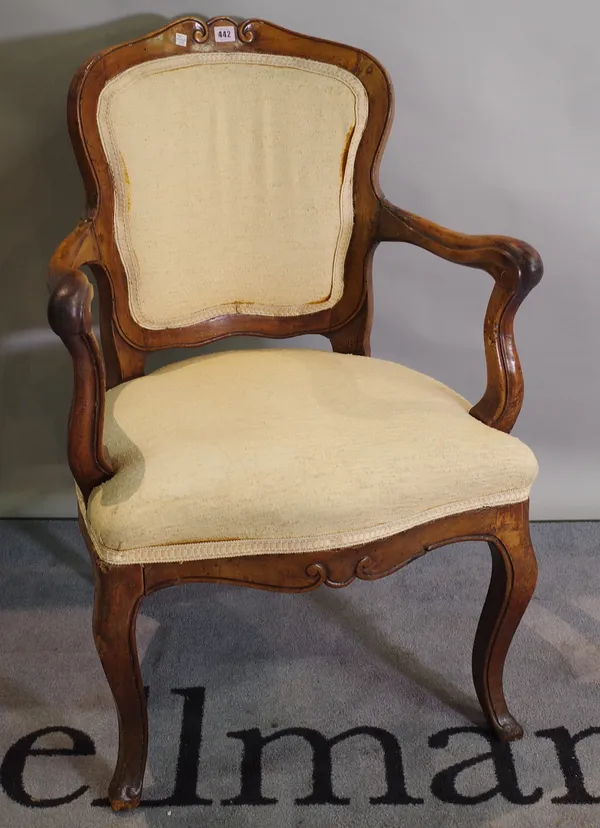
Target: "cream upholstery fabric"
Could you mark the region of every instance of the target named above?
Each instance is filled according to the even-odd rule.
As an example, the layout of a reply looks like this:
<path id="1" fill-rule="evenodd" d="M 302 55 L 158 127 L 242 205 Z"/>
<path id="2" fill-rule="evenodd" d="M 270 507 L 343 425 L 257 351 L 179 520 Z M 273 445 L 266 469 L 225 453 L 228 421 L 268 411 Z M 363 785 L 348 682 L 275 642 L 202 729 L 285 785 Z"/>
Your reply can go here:
<path id="1" fill-rule="evenodd" d="M 436 518 L 478 508 L 526 500 L 538 467 L 531 451 L 517 439 L 487 427 L 468 415 L 469 404 L 453 391 L 433 379 L 396 364 L 368 358 L 297 349 L 225 352 L 189 359 L 108 391 L 104 442 L 118 473 L 91 493 L 86 520 L 99 556 L 110 563 L 147 562 L 332 549 L 381 538 Z"/>
<path id="2" fill-rule="evenodd" d="M 153 329 L 186 326 L 221 314 L 302 315 L 333 306 L 342 296 L 344 263 L 353 225 L 353 174 L 355 157 L 368 115 L 368 96 L 360 81 L 351 73 L 329 64 L 293 57 L 244 53 L 195 54 L 158 59 L 135 66 L 112 79 L 100 94 L 97 116 L 101 137 L 115 184 L 115 239 L 126 270 L 131 314 L 141 326 Z"/>

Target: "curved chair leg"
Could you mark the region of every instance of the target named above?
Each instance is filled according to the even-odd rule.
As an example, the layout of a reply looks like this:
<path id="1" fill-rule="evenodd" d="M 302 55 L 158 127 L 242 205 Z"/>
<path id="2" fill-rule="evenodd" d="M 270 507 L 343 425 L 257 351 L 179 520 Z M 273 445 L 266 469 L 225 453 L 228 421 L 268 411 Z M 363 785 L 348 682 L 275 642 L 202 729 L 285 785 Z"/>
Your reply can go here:
<path id="1" fill-rule="evenodd" d="M 99 656 L 116 704 L 119 728 L 119 748 L 117 764 L 109 789 L 109 798 L 113 810 L 135 808 L 140 802 L 147 752 L 147 716 L 146 701 L 137 652 L 135 632 L 137 614 L 143 594 L 143 575 L 141 566 L 113 566 L 103 571 L 97 566 L 93 622 L 94 637 Z"/>
<path id="2" fill-rule="evenodd" d="M 508 710 L 503 691 L 503 671 L 506 656 L 514 634 L 534 592 L 537 578 L 537 564 L 529 533 L 528 504 L 518 504 L 502 511 L 503 518 L 495 533 L 495 539 L 489 544 L 492 555 L 492 571 L 490 584 L 475 638 L 472 666 L 474 683 L 480 703 L 494 733 L 501 741 L 511 741 L 523 737 L 523 730 Z"/>

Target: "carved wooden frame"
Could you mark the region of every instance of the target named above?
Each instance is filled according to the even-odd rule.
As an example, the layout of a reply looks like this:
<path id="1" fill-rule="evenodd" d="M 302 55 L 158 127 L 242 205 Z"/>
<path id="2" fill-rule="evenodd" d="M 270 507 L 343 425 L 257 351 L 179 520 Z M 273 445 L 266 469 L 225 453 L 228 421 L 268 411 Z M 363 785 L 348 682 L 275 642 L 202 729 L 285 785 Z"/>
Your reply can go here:
<path id="1" fill-rule="evenodd" d="M 348 46 L 296 35 L 264 21 L 252 20 L 236 26 L 238 34 L 233 43 L 216 44 L 211 34 L 216 26 L 232 20 L 217 18 L 206 23 L 194 18 L 182 18 L 139 40 L 111 48 L 95 56 L 80 69 L 72 82 L 68 102 L 68 116 L 72 141 L 86 188 L 88 208 L 96 250 L 94 260 L 99 290 L 111 295 L 113 325 L 126 344 L 138 350 L 193 346 L 234 334 L 246 334 L 278 337 L 311 332 L 325 332 L 343 325 L 358 311 L 366 295 L 365 265 L 375 241 L 379 201 L 373 184 L 391 110 L 392 91 L 387 76 L 378 62 L 362 51 Z M 153 330 L 141 327 L 133 318 L 129 308 L 125 271 L 113 234 L 114 194 L 110 171 L 100 136 L 96 115 L 100 92 L 113 77 L 134 66 L 154 59 L 192 53 L 231 52 L 263 53 L 304 58 L 336 65 L 355 75 L 365 87 L 369 101 L 368 118 L 356 156 L 353 194 L 357 213 L 345 262 L 344 291 L 340 300 L 333 308 L 285 318 L 238 313 L 225 315 L 180 328 Z M 175 39 L 177 34 L 185 35 L 187 46 L 178 46 Z"/>
<path id="2" fill-rule="evenodd" d="M 491 427 L 510 432 L 523 402 L 523 381 L 513 333 L 513 320 L 519 305 L 543 275 L 539 254 L 523 242 L 500 236 L 474 236 L 456 233 L 391 205 L 382 195 L 378 183 L 379 162 L 391 121 L 393 102 L 391 85 L 381 65 L 361 50 L 291 32 L 257 19 L 237 24 L 229 18 L 199 19 L 187 16 L 133 42 L 109 49 L 88 61 L 77 74 L 69 91 L 68 116 L 71 136 L 87 191 L 87 215 L 51 257 L 49 276 L 49 322 L 71 353 L 74 369 L 74 389 L 69 425 L 68 452 L 70 467 L 84 497 L 115 474 L 102 443 L 106 389 L 143 374 L 146 352 L 160 348 L 197 345 L 238 333 L 284 337 L 310 332 L 324 333 L 335 351 L 369 356 L 372 313 L 371 266 L 374 249 L 380 241 L 402 241 L 422 247 L 447 260 L 486 271 L 495 281 L 483 326 L 488 387 L 470 413 Z M 185 33 L 189 50 L 247 50 L 304 57 L 336 64 L 356 74 L 367 88 L 370 115 L 356 158 L 354 191 L 355 223 L 346 262 L 344 295 L 336 307 L 305 316 L 280 318 L 245 315 L 222 316 L 182 329 L 151 331 L 140 328 L 129 313 L 125 275 L 112 233 L 113 189 L 95 122 L 95 108 L 103 84 L 117 73 L 140 62 L 182 52 L 175 44 L 175 33 Z M 529 535 L 528 502 L 464 513 L 425 524 L 386 539 L 356 547 L 317 553 L 286 553 L 202 561 L 109 566 L 97 557 L 80 514 L 80 525 L 95 569 L 94 637 L 117 707 L 119 723 L 119 758 L 108 793 L 114 810 L 135 807 L 140 801 L 147 749 L 147 712 L 135 642 L 135 620 L 143 597 L 158 589 L 186 581 L 217 582 L 290 592 L 305 592 L 324 584 L 338 589 L 356 579 L 373 580 L 391 574 L 428 551 L 461 540 L 486 540 L 493 554 L 492 576 L 473 648 L 473 676 L 478 697 L 494 734 L 505 741 L 521 737 L 522 730 L 507 709 L 501 681 L 507 649 L 535 588 L 537 567 Z M 99 291 L 102 355 L 93 333 L 90 308 L 94 290 L 82 269 L 87 264 L 95 275 Z M 236 26 L 236 42 L 223 45 L 214 43 L 214 25 Z"/>

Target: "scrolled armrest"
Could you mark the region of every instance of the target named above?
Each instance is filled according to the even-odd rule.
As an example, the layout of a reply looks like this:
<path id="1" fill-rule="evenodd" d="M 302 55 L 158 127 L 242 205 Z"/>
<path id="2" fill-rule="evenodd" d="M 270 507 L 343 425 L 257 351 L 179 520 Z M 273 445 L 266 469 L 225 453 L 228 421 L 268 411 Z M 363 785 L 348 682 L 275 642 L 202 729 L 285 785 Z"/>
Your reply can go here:
<path id="1" fill-rule="evenodd" d="M 497 429 L 508 433 L 512 428 L 522 407 L 524 387 L 520 363 L 514 340 L 514 317 L 522 301 L 539 282 L 543 274 L 543 263 L 537 251 L 525 242 L 505 236 L 461 234 L 400 209 L 381 198 L 378 228 L 378 241 L 400 241 L 415 245 L 451 262 L 483 270 L 490 274 L 495 282 L 485 316 L 484 337 L 487 371 L 487 386 L 483 397 L 470 411 L 470 415 Z"/>
<path id="2" fill-rule="evenodd" d="M 55 275 L 54 284 L 51 288 L 50 297 L 48 305 L 48 320 L 52 329 L 63 341 L 73 336 L 79 336 L 87 334 L 93 334 L 91 316 L 91 304 L 93 296 L 93 288 L 84 272 L 80 270 L 73 269 L 63 271 Z"/>
<path id="3" fill-rule="evenodd" d="M 73 360 L 74 384 L 68 431 L 68 458 L 72 473 L 86 501 L 92 489 L 111 477 L 114 472 L 104 450 L 102 441 L 106 388 L 104 362 L 92 327 L 91 306 L 94 290 L 85 273 L 78 268 L 90 260 L 90 247 L 93 240 L 89 223 L 83 221 L 59 247 L 51 259 L 48 277 L 50 296 L 48 307 L 49 325 L 65 344 Z"/>

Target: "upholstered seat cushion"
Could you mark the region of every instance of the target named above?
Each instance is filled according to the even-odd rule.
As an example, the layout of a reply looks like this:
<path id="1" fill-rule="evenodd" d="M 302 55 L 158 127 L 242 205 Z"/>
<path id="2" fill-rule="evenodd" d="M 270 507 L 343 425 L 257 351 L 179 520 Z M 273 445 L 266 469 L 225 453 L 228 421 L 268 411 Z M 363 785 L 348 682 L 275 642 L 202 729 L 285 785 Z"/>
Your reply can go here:
<path id="1" fill-rule="evenodd" d="M 538 467 L 531 451 L 517 439 L 484 425 L 468 415 L 469 402 L 434 379 L 388 361 L 300 349 L 270 349 L 226 352 L 189 359 L 124 384 L 108 392 L 104 435 L 105 447 L 117 471 L 113 478 L 92 492 L 85 517 L 97 554 L 107 562 L 118 564 L 333 549 L 381 538 L 433 519 L 478 508 L 527 500 Z"/>

